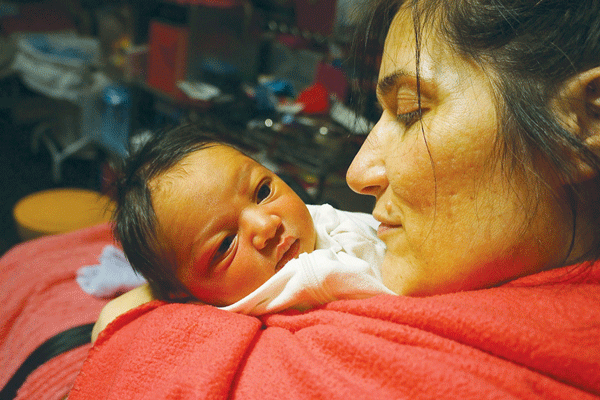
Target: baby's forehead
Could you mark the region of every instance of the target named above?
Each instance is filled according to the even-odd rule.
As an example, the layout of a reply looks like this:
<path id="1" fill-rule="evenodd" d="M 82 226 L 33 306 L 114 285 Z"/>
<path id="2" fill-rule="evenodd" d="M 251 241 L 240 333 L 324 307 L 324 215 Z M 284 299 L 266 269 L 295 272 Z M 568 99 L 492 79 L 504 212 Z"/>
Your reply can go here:
<path id="1" fill-rule="evenodd" d="M 203 186 L 204 182 L 212 182 L 217 176 L 225 180 L 218 183 L 233 182 L 240 176 L 249 175 L 251 171 L 257 168 L 266 169 L 262 164 L 235 147 L 219 143 L 215 143 L 193 151 L 188 154 L 165 171 L 154 177 L 148 183 L 149 189 L 153 194 L 171 189 L 181 190 L 181 185 L 187 185 L 191 182 Z"/>
<path id="2" fill-rule="evenodd" d="M 189 176 L 192 167 L 207 167 L 211 165 L 219 165 L 237 163 L 241 164 L 253 159 L 235 147 L 226 144 L 216 143 L 212 143 L 200 148 L 192 151 L 156 177 L 157 178 L 163 177 L 170 175 L 174 178 L 184 178 Z M 202 161 L 199 163 L 199 158 Z"/>
<path id="3" fill-rule="evenodd" d="M 198 157 L 202 158 L 202 162 L 206 164 L 212 163 L 217 165 L 228 164 L 239 164 L 247 162 L 250 160 L 256 162 L 253 158 L 249 156 L 244 152 L 232 145 L 220 143 L 211 143 L 199 149 L 192 151 L 172 167 L 184 167 L 187 165 L 196 164 Z"/>

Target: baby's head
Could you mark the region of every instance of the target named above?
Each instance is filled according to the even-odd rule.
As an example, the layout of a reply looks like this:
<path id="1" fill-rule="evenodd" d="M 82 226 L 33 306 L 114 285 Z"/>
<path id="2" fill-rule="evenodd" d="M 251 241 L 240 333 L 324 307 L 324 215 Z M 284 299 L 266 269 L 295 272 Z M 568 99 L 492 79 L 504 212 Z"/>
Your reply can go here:
<path id="1" fill-rule="evenodd" d="M 117 188 L 117 208 L 115 214 L 115 231 L 132 266 L 147 279 L 163 298 L 191 295 L 202 302 L 219 306 L 231 304 L 247 295 L 275 274 L 286 262 L 302 253 L 314 251 L 316 235 L 312 220 L 307 208 L 298 195 L 275 174 L 247 156 L 233 146 L 194 126 L 186 125 L 158 134 L 128 160 Z"/>

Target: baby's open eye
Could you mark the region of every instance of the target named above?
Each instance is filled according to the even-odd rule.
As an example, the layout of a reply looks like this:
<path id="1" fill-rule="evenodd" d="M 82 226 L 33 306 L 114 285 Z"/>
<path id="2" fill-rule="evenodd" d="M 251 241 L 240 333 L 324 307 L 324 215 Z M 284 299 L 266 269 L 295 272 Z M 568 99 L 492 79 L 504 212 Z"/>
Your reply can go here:
<path id="1" fill-rule="evenodd" d="M 265 183 L 261 184 L 257 192 L 256 193 L 256 200 L 257 204 L 262 202 L 263 201 L 267 198 L 268 198 L 271 193 L 270 182 Z"/>
<path id="2" fill-rule="evenodd" d="M 221 254 L 226 252 L 229 248 L 233 242 L 235 236 L 228 236 L 222 241 L 218 249 L 218 252 L 221 253 Z"/>
<path id="3" fill-rule="evenodd" d="M 232 244 L 235 239 L 235 235 L 230 235 L 225 238 L 220 244 L 213 258 L 213 263 L 219 260 L 219 258 L 223 256 L 229 250 L 232 245 Z"/>

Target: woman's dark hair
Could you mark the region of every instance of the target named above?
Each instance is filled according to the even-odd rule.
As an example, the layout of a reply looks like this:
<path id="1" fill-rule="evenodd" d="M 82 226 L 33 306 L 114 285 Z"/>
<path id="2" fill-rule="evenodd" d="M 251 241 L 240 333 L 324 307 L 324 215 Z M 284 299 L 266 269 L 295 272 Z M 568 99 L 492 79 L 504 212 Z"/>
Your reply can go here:
<path id="1" fill-rule="evenodd" d="M 600 179 L 595 177 L 593 190 L 582 190 L 575 180 L 576 170 L 575 160 L 581 160 L 600 173 L 600 158 L 584 144 L 582 136 L 577 137 L 562 126 L 553 111 L 553 101 L 570 99 L 558 99 L 559 91 L 565 82 L 580 73 L 600 65 L 600 0 L 376 0 L 361 11 L 364 16 L 362 28 L 353 43 L 356 60 L 356 74 L 360 94 L 365 93 L 366 83 L 373 82 L 378 69 L 379 59 L 375 56 L 382 48 L 384 39 L 398 10 L 404 5 L 411 11 L 416 39 L 417 78 L 418 76 L 421 33 L 424 29 L 435 29 L 436 34 L 460 55 L 477 63 L 488 73 L 496 94 L 499 125 L 498 157 L 508 174 L 515 173 L 538 181 L 529 187 L 536 188 L 549 184 L 535 170 L 541 160 L 551 166 L 557 178 L 565 182 L 570 200 L 565 206 L 573 220 L 573 236 L 578 222 L 576 210 L 579 202 L 592 202 L 591 195 L 600 191 Z M 596 212 L 592 223 L 595 228 L 593 245 L 584 258 L 600 258 L 600 219 Z M 358 103 L 359 112 L 370 109 L 363 95 Z M 537 192 L 533 189 L 530 204 L 535 208 Z"/>
<path id="2" fill-rule="evenodd" d="M 126 255 L 134 270 L 146 278 L 155 292 L 164 299 L 168 299 L 175 294 L 191 295 L 175 276 L 175 266 L 170 263 L 166 255 L 167 251 L 161 242 L 156 216 L 153 206 L 149 182 L 167 171 L 193 152 L 219 144 L 233 145 L 221 137 L 217 137 L 214 133 L 194 125 L 183 125 L 158 132 L 138 150 L 117 167 L 117 178 L 114 185 L 114 195 L 116 202 L 116 208 L 113 217 L 113 227 L 115 236 L 120 242 Z"/>

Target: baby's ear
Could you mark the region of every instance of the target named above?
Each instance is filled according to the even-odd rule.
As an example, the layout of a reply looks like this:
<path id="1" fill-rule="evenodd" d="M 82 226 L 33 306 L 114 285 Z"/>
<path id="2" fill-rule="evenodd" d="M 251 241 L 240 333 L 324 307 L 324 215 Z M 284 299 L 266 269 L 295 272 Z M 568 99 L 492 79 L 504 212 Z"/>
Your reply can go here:
<path id="1" fill-rule="evenodd" d="M 581 73 L 568 80 L 560 91 L 558 96 L 559 102 L 557 109 L 560 120 L 567 129 L 574 135 L 580 138 L 591 151 L 600 156 L 600 66 Z M 596 169 L 592 168 L 587 161 L 575 155 L 577 168 L 579 172 L 576 181 L 582 182 L 592 178 L 597 174 Z"/>

